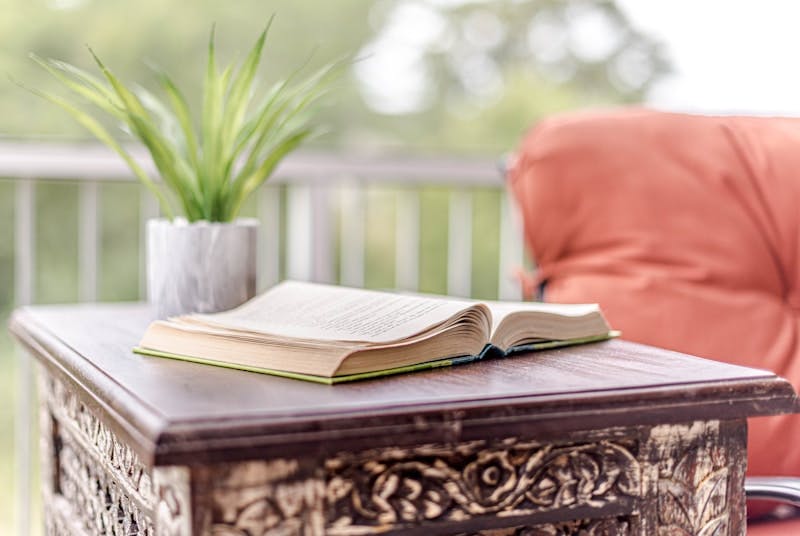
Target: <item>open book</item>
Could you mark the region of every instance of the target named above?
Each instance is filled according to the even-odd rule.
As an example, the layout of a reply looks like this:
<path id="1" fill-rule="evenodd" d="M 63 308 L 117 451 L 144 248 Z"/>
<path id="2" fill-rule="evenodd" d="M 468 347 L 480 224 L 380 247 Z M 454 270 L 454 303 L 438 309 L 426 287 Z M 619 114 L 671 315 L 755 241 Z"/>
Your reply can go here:
<path id="1" fill-rule="evenodd" d="M 504 302 L 479 302 L 424 295 L 404 294 L 286 281 L 233 310 L 215 314 L 194 314 L 153 322 L 147 329 L 136 352 L 326 383 L 333 383 L 473 361 L 491 354 L 498 355 L 603 340 L 614 336 L 597 305 L 574 305 Z"/>

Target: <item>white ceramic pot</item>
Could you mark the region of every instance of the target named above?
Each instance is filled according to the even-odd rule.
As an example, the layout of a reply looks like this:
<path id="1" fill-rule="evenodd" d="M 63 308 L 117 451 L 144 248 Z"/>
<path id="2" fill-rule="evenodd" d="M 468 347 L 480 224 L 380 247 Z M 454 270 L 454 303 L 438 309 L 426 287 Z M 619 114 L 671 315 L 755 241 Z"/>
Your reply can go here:
<path id="1" fill-rule="evenodd" d="M 254 219 L 242 219 L 229 223 L 194 222 L 189 224 L 184 218 L 171 221 L 164 219 L 148 220 L 147 235 L 147 278 L 148 300 L 155 308 L 160 319 L 183 314 L 217 312 L 233 308 L 253 297 L 256 289 L 257 261 L 257 237 L 258 221 Z"/>

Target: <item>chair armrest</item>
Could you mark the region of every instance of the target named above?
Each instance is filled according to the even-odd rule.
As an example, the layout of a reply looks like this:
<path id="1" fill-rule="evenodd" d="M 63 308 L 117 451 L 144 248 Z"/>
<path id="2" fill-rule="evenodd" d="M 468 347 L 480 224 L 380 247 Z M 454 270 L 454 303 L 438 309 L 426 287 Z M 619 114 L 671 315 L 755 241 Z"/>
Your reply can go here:
<path id="1" fill-rule="evenodd" d="M 790 477 L 747 477 L 745 480 L 745 490 L 747 499 L 768 500 L 778 501 L 800 507 L 800 478 Z"/>

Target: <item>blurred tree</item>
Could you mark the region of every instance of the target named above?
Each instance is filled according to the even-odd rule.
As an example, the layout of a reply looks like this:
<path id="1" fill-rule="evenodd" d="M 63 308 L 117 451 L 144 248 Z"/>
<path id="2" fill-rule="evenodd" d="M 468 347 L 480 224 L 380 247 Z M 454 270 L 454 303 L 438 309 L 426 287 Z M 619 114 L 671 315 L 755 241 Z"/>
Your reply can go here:
<path id="1" fill-rule="evenodd" d="M 0 0 L 0 31 L 4 36 L 4 45 L 0 51 L 0 68 L 28 86 L 58 88 L 58 84 L 28 58 L 29 52 L 66 61 L 97 72 L 86 46 L 90 46 L 121 79 L 156 88 L 154 73 L 148 64 L 153 64 L 170 73 L 194 106 L 200 101 L 199 89 L 204 70 L 208 36 L 212 26 L 216 24 L 218 50 L 224 60 L 248 50 L 272 14 L 277 15 L 268 39 L 261 76 L 273 80 L 286 76 L 305 63 L 310 73 L 316 66 L 355 51 L 368 35 L 368 26 L 364 16 L 370 2 L 366 0 L 338 0 L 334 3 L 309 1 L 275 0 L 267 3 L 256 0 L 139 0 L 135 3 L 103 0 Z M 56 136 L 87 137 L 86 133 L 63 113 L 12 84 L 3 84 L 0 90 L 0 133 L 7 136 Z"/>
<path id="2" fill-rule="evenodd" d="M 368 107 L 377 114 L 365 119 L 375 132 L 391 132 L 397 144 L 414 140 L 423 148 L 464 150 L 492 153 L 512 145 L 526 126 L 547 113 L 589 105 L 607 105 L 642 101 L 650 88 L 669 68 L 662 45 L 635 29 L 612 0 L 495 0 L 385 0 L 375 3 L 369 13 L 375 30 L 362 50 L 367 59 L 355 66 L 358 88 Z"/>
<path id="3" fill-rule="evenodd" d="M 418 150 L 453 150 L 492 153 L 514 142 L 524 127 L 546 113 L 578 106 L 640 101 L 651 86 L 666 70 L 667 64 L 660 45 L 634 28 L 612 0 L 339 0 L 327 3 L 316 0 L 229 0 L 140 0 L 134 4 L 101 0 L 0 0 L 0 32 L 5 38 L 0 54 L 0 69 L 32 86 L 52 88 L 57 85 L 27 59 L 28 51 L 92 68 L 92 61 L 84 46 L 89 44 L 120 77 L 153 88 L 153 74 L 145 63 L 151 62 L 170 72 L 183 88 L 199 87 L 207 36 L 213 22 L 217 24 L 219 47 L 224 55 L 247 49 L 272 13 L 278 14 L 269 38 L 264 77 L 281 78 L 311 58 L 309 68 L 338 57 L 354 56 L 352 74 L 335 89 L 335 97 L 321 115 L 332 133 L 323 143 L 364 147 L 411 146 Z M 87 136 L 64 115 L 10 83 L 0 86 L 0 136 Z M 196 103 L 199 96 L 188 89 L 189 98 Z"/>

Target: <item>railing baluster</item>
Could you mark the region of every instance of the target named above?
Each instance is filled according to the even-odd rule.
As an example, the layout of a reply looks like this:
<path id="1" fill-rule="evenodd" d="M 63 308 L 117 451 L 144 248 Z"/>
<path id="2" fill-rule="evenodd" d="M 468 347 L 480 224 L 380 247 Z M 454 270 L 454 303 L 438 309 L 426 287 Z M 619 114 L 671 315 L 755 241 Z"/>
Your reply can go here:
<path id="1" fill-rule="evenodd" d="M 16 402 L 15 436 L 17 483 L 17 534 L 31 534 L 31 451 L 33 446 L 32 437 L 33 376 L 30 357 L 18 350 L 16 354 L 17 358 L 17 384 L 20 394 Z M 34 299 L 35 241 L 35 183 L 28 179 L 21 179 L 16 182 L 15 205 L 15 285 L 16 304 L 20 306 L 32 303 Z"/>
<path id="2" fill-rule="evenodd" d="M 139 230 L 139 292 L 140 298 L 147 299 L 147 275 L 146 271 L 147 261 L 147 224 L 148 220 L 159 217 L 159 207 L 158 202 L 154 196 L 148 189 L 141 187 L 140 189 L 139 210 L 140 208 L 139 219 L 140 221 Z"/>
<path id="3" fill-rule="evenodd" d="M 35 183 L 27 178 L 16 181 L 15 216 L 15 297 L 17 305 L 27 305 L 32 303 L 34 299 L 33 283 L 34 279 L 35 255 L 34 243 L 35 235 L 34 217 L 35 213 Z"/>
<path id="4" fill-rule="evenodd" d="M 262 226 L 260 232 L 258 251 L 259 255 L 258 259 L 259 273 L 260 278 L 258 284 L 260 289 L 267 289 L 280 281 L 280 221 L 281 215 L 280 188 L 272 186 L 266 186 L 260 190 L 258 202 L 258 213 Z"/>
<path id="5" fill-rule="evenodd" d="M 447 271 L 447 291 L 449 295 L 467 297 L 471 295 L 472 240 L 472 198 L 470 190 L 456 189 L 451 192 L 449 204 L 448 252 Z"/>
<path id="6" fill-rule="evenodd" d="M 396 224 L 395 280 L 397 288 L 410 291 L 417 291 L 419 286 L 420 234 L 420 204 L 419 191 L 415 189 L 402 189 L 397 193 Z"/>
<path id="7" fill-rule="evenodd" d="M 92 302 L 97 301 L 97 291 L 99 256 L 99 246 L 100 248 L 98 217 L 98 194 L 99 186 L 96 181 L 88 181 L 80 184 L 79 199 L 78 261 L 79 265 L 79 301 Z"/>
<path id="8" fill-rule="evenodd" d="M 326 185 L 316 183 L 311 186 L 311 209 L 312 227 L 311 231 L 312 267 L 312 277 L 314 281 L 324 283 L 333 283 L 334 271 L 332 249 L 332 242 L 334 238 L 334 225 L 330 201 L 330 188 Z"/>
<path id="9" fill-rule="evenodd" d="M 287 273 L 289 278 L 304 281 L 311 280 L 312 274 L 312 208 L 310 187 L 305 185 L 288 186 L 287 193 L 287 240 L 286 244 L 287 256 Z"/>
<path id="10" fill-rule="evenodd" d="M 340 258 L 340 280 L 343 285 L 363 288 L 365 279 L 365 243 L 366 215 L 365 192 L 363 183 L 352 182 L 345 185 L 341 190 L 341 225 Z"/>
<path id="11" fill-rule="evenodd" d="M 521 219 L 516 205 L 509 192 L 504 192 L 501 198 L 500 217 L 500 241 L 498 295 L 500 300 L 521 300 L 521 286 L 514 271 L 523 268 L 524 256 L 521 229 Z"/>

